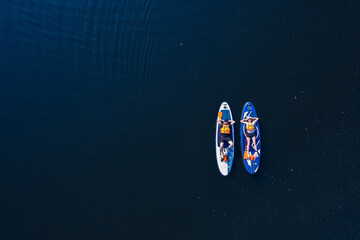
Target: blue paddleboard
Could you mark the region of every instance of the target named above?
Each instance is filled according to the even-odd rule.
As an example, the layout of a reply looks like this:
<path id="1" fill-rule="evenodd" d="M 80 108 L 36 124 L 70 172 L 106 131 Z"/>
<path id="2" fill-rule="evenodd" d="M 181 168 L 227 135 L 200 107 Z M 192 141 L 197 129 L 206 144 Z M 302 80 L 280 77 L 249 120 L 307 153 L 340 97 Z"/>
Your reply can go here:
<path id="1" fill-rule="evenodd" d="M 247 143 L 246 135 L 246 124 L 241 123 L 240 131 L 241 141 L 242 156 L 244 164 L 246 169 L 250 174 L 254 174 L 258 171 L 260 164 L 261 151 L 261 147 L 260 130 L 259 123 L 260 119 L 254 124 L 255 130 L 256 144 L 258 151 L 258 157 L 257 157 L 252 160 L 251 159 L 249 155 L 247 159 L 244 159 L 244 155 Z M 254 117 L 258 117 L 254 107 L 252 103 L 251 102 L 247 102 L 243 107 L 241 120 L 245 119 L 247 116 Z M 250 140 L 250 155 L 254 155 L 255 151 L 254 146 L 254 144 L 252 140 Z"/>
<path id="2" fill-rule="evenodd" d="M 217 162 L 220 173 L 224 176 L 226 176 L 230 173 L 233 162 L 234 154 L 234 148 L 235 144 L 234 139 L 234 125 L 230 125 L 230 138 L 234 144 L 230 149 L 228 156 L 228 160 L 226 162 L 222 161 L 221 162 L 220 147 L 220 125 L 217 120 L 216 123 L 216 128 L 215 145 Z M 220 107 L 218 111 L 218 112 L 222 112 L 222 117 L 221 119 L 224 119 L 233 120 L 232 114 L 230 108 L 230 106 L 225 102 L 223 102 Z M 228 147 L 228 143 L 226 142 L 223 147 L 225 148 Z M 218 115 L 216 120 L 220 119 L 219 118 L 219 116 Z"/>

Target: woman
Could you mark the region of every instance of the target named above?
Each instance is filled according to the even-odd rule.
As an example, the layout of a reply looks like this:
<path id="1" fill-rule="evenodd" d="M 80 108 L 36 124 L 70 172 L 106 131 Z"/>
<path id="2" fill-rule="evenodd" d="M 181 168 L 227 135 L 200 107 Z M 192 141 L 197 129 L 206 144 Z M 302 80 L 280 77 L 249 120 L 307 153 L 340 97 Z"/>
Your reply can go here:
<path id="1" fill-rule="evenodd" d="M 254 157 L 256 158 L 258 157 L 258 153 L 256 141 L 256 131 L 255 124 L 259 119 L 260 118 L 247 116 L 245 119 L 241 120 L 241 124 L 242 123 L 246 125 L 246 129 L 245 134 L 247 141 L 246 151 L 246 155 L 244 157 L 245 159 L 250 158 L 250 154 L 251 155 L 249 151 L 250 145 L 251 140 L 252 140 L 254 149 L 255 151 Z"/>

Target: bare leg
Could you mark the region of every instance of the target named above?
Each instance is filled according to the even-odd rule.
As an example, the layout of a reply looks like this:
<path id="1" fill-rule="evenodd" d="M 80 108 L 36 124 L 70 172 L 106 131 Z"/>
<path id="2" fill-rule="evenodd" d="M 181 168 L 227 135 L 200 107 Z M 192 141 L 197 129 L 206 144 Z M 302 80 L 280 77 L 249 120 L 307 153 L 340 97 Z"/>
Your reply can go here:
<path id="1" fill-rule="evenodd" d="M 222 147 L 223 149 L 224 142 L 221 142 L 220 145 L 220 154 L 221 158 L 223 158 Z"/>
<path id="2" fill-rule="evenodd" d="M 247 151 L 248 158 L 250 158 L 250 154 L 249 150 L 251 139 L 248 137 L 246 137 L 247 141 L 246 151 Z"/>
<path id="3" fill-rule="evenodd" d="M 229 149 L 234 145 L 232 141 L 227 142 L 229 143 L 228 149 Z"/>
<path id="4" fill-rule="evenodd" d="M 257 151 L 256 137 L 252 137 L 253 145 L 255 151 L 255 155 L 254 153 L 255 157 L 258 157 L 258 152 L 257 154 L 258 149 Z"/>

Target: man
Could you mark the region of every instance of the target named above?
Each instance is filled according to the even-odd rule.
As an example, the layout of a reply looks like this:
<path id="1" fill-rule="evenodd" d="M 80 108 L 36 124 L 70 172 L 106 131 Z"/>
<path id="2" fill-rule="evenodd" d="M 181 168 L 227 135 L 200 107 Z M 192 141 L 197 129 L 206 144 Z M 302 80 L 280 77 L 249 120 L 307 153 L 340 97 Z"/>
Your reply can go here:
<path id="1" fill-rule="evenodd" d="M 230 149 L 233 145 L 233 142 L 231 138 L 230 131 L 230 126 L 234 124 L 235 122 L 236 121 L 226 119 L 222 120 L 223 119 L 218 119 L 218 123 L 220 124 L 220 155 L 222 160 L 224 158 L 222 149 L 223 149 L 224 142 L 228 142 L 229 145 L 227 149 L 230 150 Z"/>

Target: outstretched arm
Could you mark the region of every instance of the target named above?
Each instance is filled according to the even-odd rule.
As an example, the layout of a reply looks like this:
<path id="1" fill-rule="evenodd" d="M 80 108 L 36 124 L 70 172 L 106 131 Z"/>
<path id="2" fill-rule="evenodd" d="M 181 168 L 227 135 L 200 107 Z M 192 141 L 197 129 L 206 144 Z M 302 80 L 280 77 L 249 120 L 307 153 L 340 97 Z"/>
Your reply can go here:
<path id="1" fill-rule="evenodd" d="M 235 121 L 233 120 L 229 120 L 230 125 L 236 124 L 235 123 Z"/>
<path id="2" fill-rule="evenodd" d="M 221 124 L 223 120 L 222 119 L 218 119 L 217 121 L 220 125 Z"/>
<path id="3" fill-rule="evenodd" d="M 257 118 L 252 118 L 255 119 L 253 123 L 254 124 L 260 119 L 256 117 Z"/>
<path id="4" fill-rule="evenodd" d="M 247 123 L 245 119 L 244 119 L 239 122 L 246 124 Z"/>

